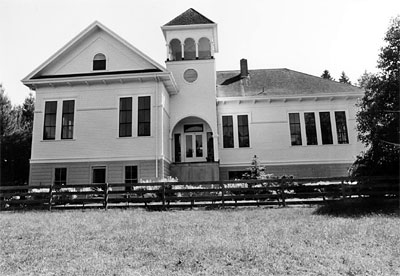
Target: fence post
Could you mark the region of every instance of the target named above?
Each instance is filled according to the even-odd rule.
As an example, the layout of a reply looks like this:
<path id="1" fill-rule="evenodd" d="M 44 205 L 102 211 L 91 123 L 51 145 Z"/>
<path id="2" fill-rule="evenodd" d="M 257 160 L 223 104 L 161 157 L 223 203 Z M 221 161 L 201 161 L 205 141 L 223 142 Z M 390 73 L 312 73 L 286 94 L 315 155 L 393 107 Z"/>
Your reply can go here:
<path id="1" fill-rule="evenodd" d="M 165 210 L 165 184 L 166 183 L 162 182 L 162 210 Z"/>
<path id="2" fill-rule="evenodd" d="M 346 192 L 344 184 L 344 180 L 341 180 L 341 185 L 342 195 L 342 199 L 345 200 L 346 198 Z"/>
<path id="3" fill-rule="evenodd" d="M 220 184 L 221 188 L 221 194 L 222 208 L 226 207 L 225 206 L 225 200 L 224 198 L 225 194 L 225 190 L 224 183 L 222 183 Z"/>
<path id="4" fill-rule="evenodd" d="M 49 190 L 49 211 L 53 210 L 52 209 L 53 195 L 53 184 L 51 184 Z"/>
<path id="5" fill-rule="evenodd" d="M 109 193 L 108 191 L 109 185 L 110 184 L 106 183 L 104 185 L 105 189 L 104 187 L 104 207 L 106 211 L 108 208 L 108 199 Z"/>
<path id="6" fill-rule="evenodd" d="M 281 190 L 281 195 L 282 203 L 283 207 L 286 207 L 285 196 L 285 190 L 286 182 L 281 182 L 281 188 L 280 186 Z"/>

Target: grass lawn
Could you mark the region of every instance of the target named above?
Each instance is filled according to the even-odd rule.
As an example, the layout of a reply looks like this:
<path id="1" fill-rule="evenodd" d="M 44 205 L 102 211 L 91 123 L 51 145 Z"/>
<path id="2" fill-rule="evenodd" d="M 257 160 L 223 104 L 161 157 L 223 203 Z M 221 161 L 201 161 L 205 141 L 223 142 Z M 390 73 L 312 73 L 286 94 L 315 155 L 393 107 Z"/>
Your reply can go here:
<path id="1" fill-rule="evenodd" d="M 103 210 L 4 212 L 0 213 L 0 275 L 182 275 L 400 275 L 400 217 L 396 215 L 369 215 L 354 217 L 334 216 L 317 214 L 316 208 L 244 208 L 240 209 L 151 212 L 137 209 L 121 210 L 117 209 Z"/>

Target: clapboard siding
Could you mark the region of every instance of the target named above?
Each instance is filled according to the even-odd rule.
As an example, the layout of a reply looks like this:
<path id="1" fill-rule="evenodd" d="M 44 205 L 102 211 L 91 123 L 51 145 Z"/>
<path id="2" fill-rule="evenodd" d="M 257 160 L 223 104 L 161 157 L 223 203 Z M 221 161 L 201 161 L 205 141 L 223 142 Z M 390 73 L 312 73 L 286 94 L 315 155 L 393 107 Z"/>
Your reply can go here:
<path id="1" fill-rule="evenodd" d="M 357 133 L 355 129 L 355 107 L 356 99 L 351 98 L 347 99 L 331 99 L 305 100 L 301 101 L 295 100 L 270 102 L 266 101 L 259 102 L 227 103 L 218 105 L 219 123 L 219 146 L 220 144 L 219 154 L 221 165 L 226 166 L 248 166 L 253 156 L 257 155 L 262 164 L 271 164 L 278 165 L 281 163 L 302 164 L 319 163 L 352 163 L 354 159 L 364 148 L 362 144 L 357 140 Z M 223 115 L 231 115 L 236 116 L 240 114 L 247 114 L 249 118 L 250 147 L 244 148 L 239 148 L 237 144 L 234 148 L 222 148 L 223 143 L 222 126 L 221 120 Z M 320 137 L 318 139 L 320 145 L 307 145 L 305 129 L 305 124 L 303 118 L 304 112 L 315 112 L 317 137 L 321 135 L 318 114 L 327 111 L 331 112 L 331 121 L 333 145 L 323 145 Z M 291 139 L 289 121 L 289 113 L 300 113 L 303 142 L 301 146 L 291 146 Z M 346 115 L 349 144 L 338 144 L 335 124 L 334 111 L 345 111 Z"/>
<path id="2" fill-rule="evenodd" d="M 309 164 L 287 165 L 280 165 L 266 166 L 266 174 L 273 174 L 276 176 L 291 175 L 296 178 L 303 177 L 338 177 L 347 176 L 351 163 L 341 164 Z M 249 166 L 232 166 L 228 167 L 220 167 L 220 180 L 229 180 L 229 171 L 245 171 L 249 169 Z"/>
<path id="3" fill-rule="evenodd" d="M 107 170 L 107 182 L 112 183 L 123 183 L 125 180 L 125 166 L 138 166 L 138 179 L 147 180 L 157 180 L 156 171 L 156 160 L 137 160 L 131 161 L 83 162 L 61 163 L 31 164 L 31 180 L 30 185 L 37 186 L 42 185 L 46 186 L 51 184 L 54 180 L 54 174 L 55 168 L 67 168 L 67 184 L 84 184 L 91 183 L 91 172 L 93 167 L 104 166 Z M 169 176 L 169 162 L 158 160 L 158 179 Z"/>

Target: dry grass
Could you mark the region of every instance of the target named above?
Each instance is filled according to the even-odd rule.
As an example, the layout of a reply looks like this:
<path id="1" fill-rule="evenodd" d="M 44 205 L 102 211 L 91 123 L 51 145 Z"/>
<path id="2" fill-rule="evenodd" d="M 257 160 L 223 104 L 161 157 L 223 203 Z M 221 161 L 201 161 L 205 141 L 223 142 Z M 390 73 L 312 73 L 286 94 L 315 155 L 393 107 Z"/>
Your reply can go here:
<path id="1" fill-rule="evenodd" d="M 371 215 L 353 218 L 316 215 L 313 208 L 291 208 L 277 209 L 246 208 L 233 210 L 149 212 L 141 210 L 118 210 L 34 212 L 0 212 L 0 236 L 1 240 L 0 257 L 0 275 L 222 275 L 400 275 L 400 217 L 393 215 Z"/>

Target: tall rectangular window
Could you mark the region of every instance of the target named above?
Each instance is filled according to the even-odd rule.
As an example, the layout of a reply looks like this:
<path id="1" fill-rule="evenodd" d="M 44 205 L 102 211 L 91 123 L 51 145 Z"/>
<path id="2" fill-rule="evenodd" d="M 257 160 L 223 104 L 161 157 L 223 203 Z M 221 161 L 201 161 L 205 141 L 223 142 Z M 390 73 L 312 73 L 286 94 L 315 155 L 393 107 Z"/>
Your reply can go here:
<path id="1" fill-rule="evenodd" d="M 54 185 L 66 185 L 67 183 L 67 168 L 55 168 L 54 183 Z"/>
<path id="2" fill-rule="evenodd" d="M 57 101 L 49 101 L 45 103 L 44 126 L 43 133 L 43 140 L 53 140 L 55 139 L 56 129 L 56 121 L 57 105 Z"/>
<path id="3" fill-rule="evenodd" d="M 317 140 L 316 125 L 315 120 L 315 116 L 314 112 L 309 112 L 311 113 L 304 113 L 305 124 L 307 143 L 307 145 L 316 145 L 318 144 Z"/>
<path id="4" fill-rule="evenodd" d="M 64 139 L 73 139 L 74 118 L 74 100 L 69 100 L 67 101 L 63 101 L 62 121 L 62 125 L 61 138 Z"/>
<path id="5" fill-rule="evenodd" d="M 226 148 L 234 148 L 234 144 L 233 127 L 233 117 L 231 116 L 222 116 L 223 137 L 223 147 Z"/>
<path id="6" fill-rule="evenodd" d="M 124 98 L 120 98 L 120 104 L 119 123 L 119 137 L 128 137 L 132 136 L 132 97 L 128 97 Z"/>
<path id="7" fill-rule="evenodd" d="M 238 133 L 239 143 L 239 147 L 249 147 L 249 134 L 248 119 L 248 115 L 239 115 L 237 116 L 238 124 Z"/>
<path id="8" fill-rule="evenodd" d="M 299 113 L 289 113 L 289 120 L 291 139 L 291 145 L 293 146 L 298 145 L 302 145 L 301 129 L 300 118 Z"/>
<path id="9" fill-rule="evenodd" d="M 338 144 L 348 144 L 349 142 L 348 138 L 348 134 L 346 120 L 346 116 L 344 111 L 336 111 L 335 114 L 335 119 L 337 132 Z"/>
<path id="10" fill-rule="evenodd" d="M 151 102 L 151 97 L 149 96 L 146 96 L 142 97 L 138 97 L 138 136 L 150 136 L 151 124 L 151 110 L 150 106 Z"/>
<path id="11" fill-rule="evenodd" d="M 319 115 L 320 119 L 320 123 L 322 139 L 322 144 L 333 144 L 332 131 L 331 127 L 330 112 L 320 112 Z"/>

